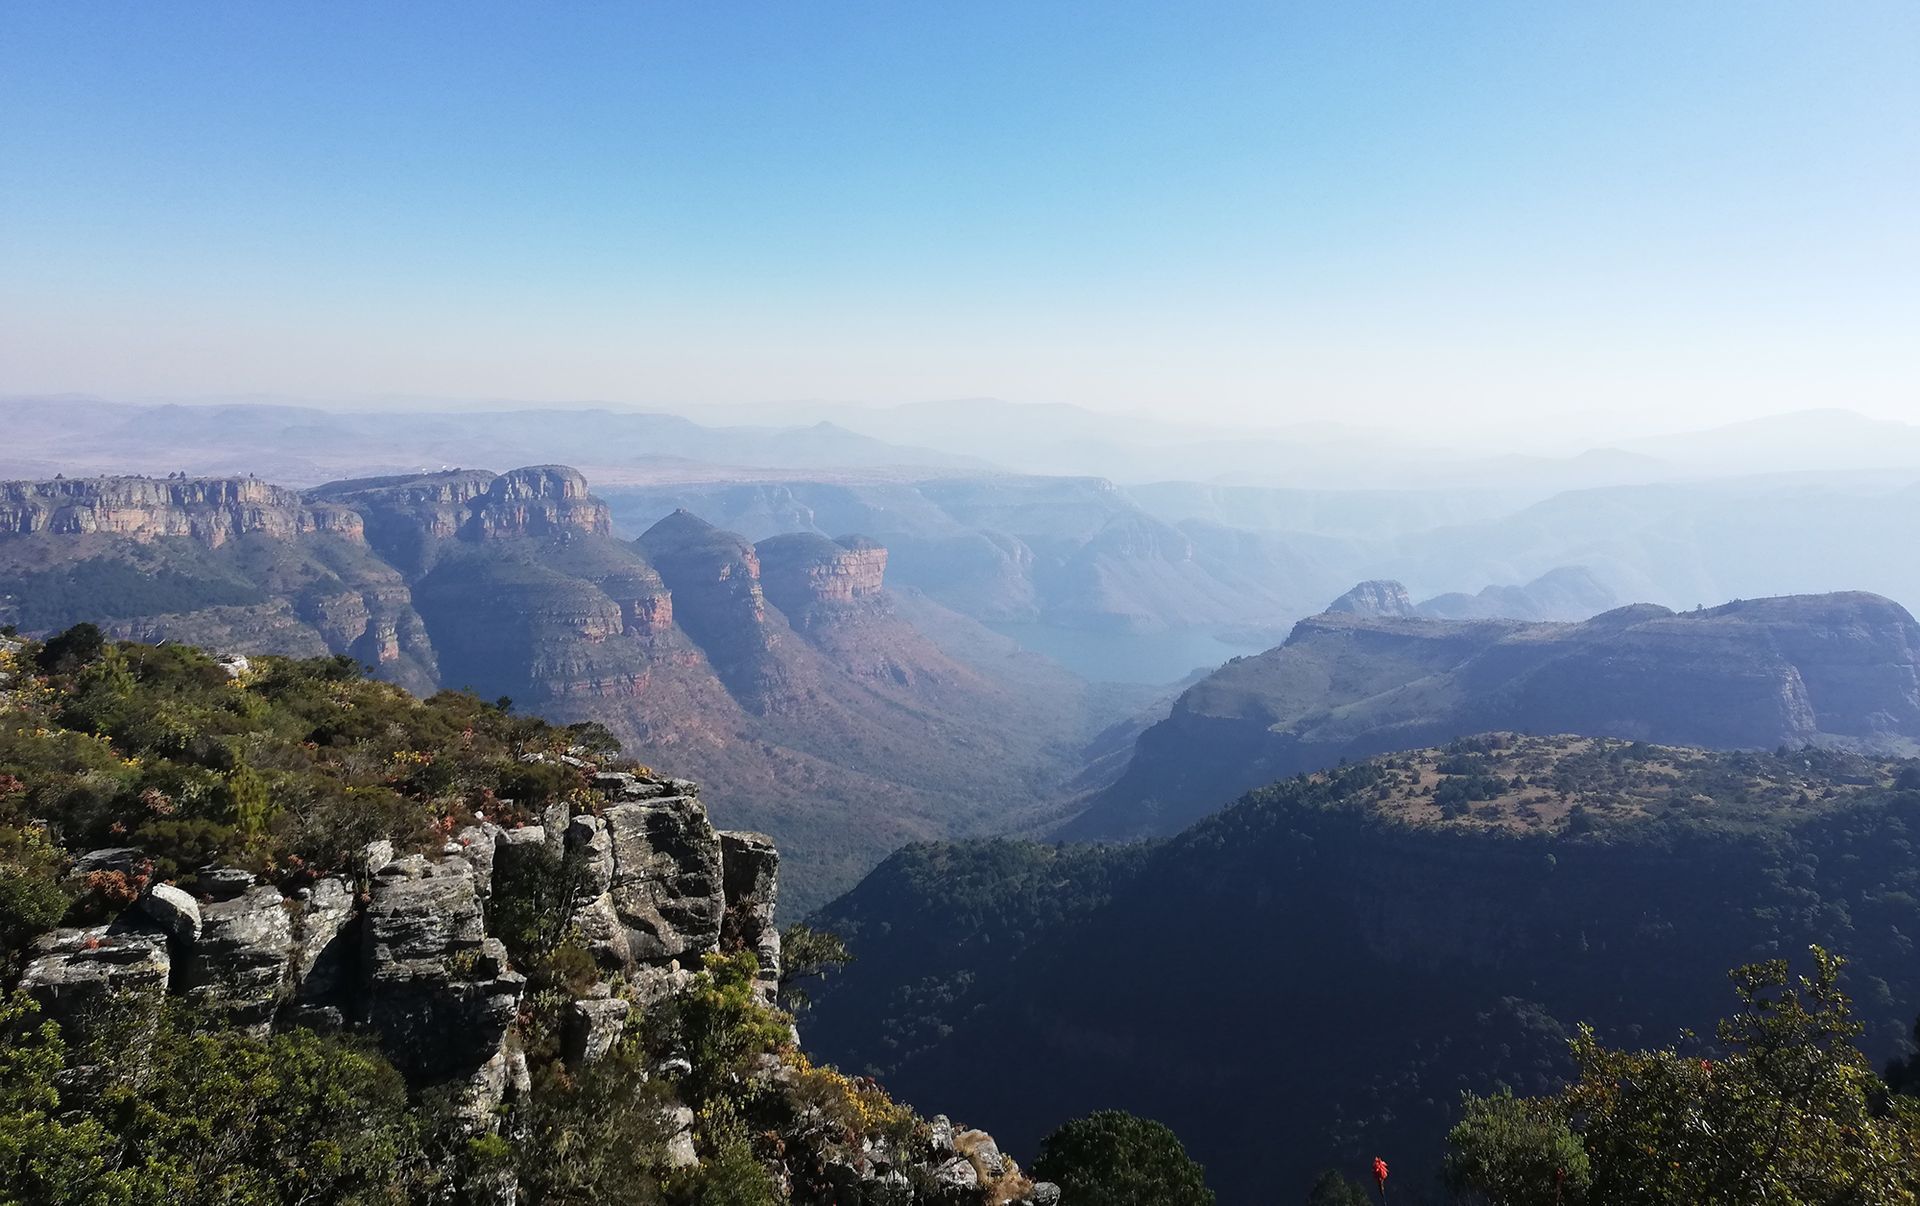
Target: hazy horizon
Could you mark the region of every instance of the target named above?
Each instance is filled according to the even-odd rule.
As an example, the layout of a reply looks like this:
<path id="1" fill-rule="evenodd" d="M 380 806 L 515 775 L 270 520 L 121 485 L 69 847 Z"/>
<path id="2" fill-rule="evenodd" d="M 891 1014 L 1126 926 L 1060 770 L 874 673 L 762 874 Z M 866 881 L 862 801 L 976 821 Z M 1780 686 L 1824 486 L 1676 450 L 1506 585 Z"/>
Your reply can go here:
<path id="1" fill-rule="evenodd" d="M 807 397 L 835 406 L 994 396 L 1237 429 L 1321 422 L 1565 447 L 1831 406 L 1883 418 L 1920 419 L 1920 73 L 1920 9 L 1891 3 L 1835 7 L 1635 5 L 1580 12 L 1521 6 L 1285 9 L 1224 3 L 1170 12 L 997 4 L 942 11 L 861 5 L 532 12 L 505 5 L 292 9 L 166 4 L 14 7 L 0 17 L 0 142 L 0 392 L 149 397 L 592 399 L 695 416 Z"/>

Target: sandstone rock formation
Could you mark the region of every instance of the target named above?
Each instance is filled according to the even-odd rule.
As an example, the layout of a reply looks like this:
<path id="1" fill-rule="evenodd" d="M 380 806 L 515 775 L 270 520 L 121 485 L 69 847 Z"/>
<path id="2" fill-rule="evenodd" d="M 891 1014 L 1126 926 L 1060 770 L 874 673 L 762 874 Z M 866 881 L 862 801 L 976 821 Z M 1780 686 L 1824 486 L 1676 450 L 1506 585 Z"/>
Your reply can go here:
<path id="1" fill-rule="evenodd" d="M 145 476 L 0 482 L 0 535 L 105 533 L 145 541 L 166 537 L 184 537 L 214 549 L 237 537 L 256 532 L 283 538 L 323 531 L 357 541 L 364 536 L 359 516 L 346 508 L 324 504 L 308 505 L 299 493 L 250 478 L 156 479 Z"/>
<path id="2" fill-rule="evenodd" d="M 753 547 L 759 559 L 765 594 L 798 629 L 840 613 L 882 604 L 887 550 L 876 542 L 856 535 L 834 540 L 808 533 L 793 533 L 762 540 Z"/>

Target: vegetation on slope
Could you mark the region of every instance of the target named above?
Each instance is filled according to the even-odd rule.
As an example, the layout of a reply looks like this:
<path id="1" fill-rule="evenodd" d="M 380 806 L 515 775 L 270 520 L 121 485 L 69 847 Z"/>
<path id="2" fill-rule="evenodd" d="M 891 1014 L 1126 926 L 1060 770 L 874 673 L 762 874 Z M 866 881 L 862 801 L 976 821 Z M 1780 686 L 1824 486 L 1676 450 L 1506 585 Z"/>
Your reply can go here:
<path id="1" fill-rule="evenodd" d="M 1302 1195 L 1328 1163 L 1356 1171 L 1378 1151 L 1398 1152 L 1403 1185 L 1428 1179 L 1461 1090 L 1550 1094 L 1576 1071 L 1568 1045 L 1581 1021 L 1610 1043 L 1706 1026 L 1717 1013 L 1715 970 L 1803 952 L 1812 944 L 1848 953 L 1864 1052 L 1878 1061 L 1902 1050 L 1920 987 L 1911 938 L 1920 928 L 1920 768 L 1909 762 L 1814 750 L 1721 754 L 1618 741 L 1493 735 L 1291 778 L 1255 793 L 1150 853 L 1106 899 L 1073 921 L 1028 934 L 1017 960 L 980 948 L 969 966 L 981 988 L 924 1024 L 953 1033 L 898 1065 L 890 1084 L 907 1096 L 994 1119 L 1010 1143 L 1031 1143 L 1056 1119 L 1111 1105 L 1163 1120 L 1186 1140 L 1225 1202 Z M 866 933 L 937 910 L 943 889 L 936 878 L 891 918 L 863 888 L 823 917 L 863 904 Z M 864 1002 L 903 994 L 917 971 L 894 975 L 852 940 Z M 1051 1075 L 1010 1087 L 992 1070 L 1009 1064 L 1049 1068 Z M 810 1025 L 826 1030 L 842 1003 L 824 996 Z M 958 888 L 957 895 L 992 895 L 991 882 Z M 1069 899 L 1083 887 L 1048 888 Z"/>
<path id="2" fill-rule="evenodd" d="M 934 1128 L 873 1084 L 812 1063 L 796 1048 L 790 1018 L 759 1003 L 751 952 L 710 955 L 683 990 L 645 1007 L 606 1057 L 576 1064 L 561 1057 L 571 1006 L 601 974 L 573 933 L 526 923 L 558 888 L 539 872 L 500 876 L 493 901 L 527 984 L 516 1029 L 532 1083 L 480 1129 L 453 1095 L 410 1088 L 379 1051 L 357 1039 L 295 1028 L 264 1035 L 238 1031 L 177 1001 L 155 1015 L 109 1004 L 64 1035 L 24 993 L 0 999 L 0 1203 L 500 1202 L 516 1186 L 523 1202 L 746 1206 L 830 1200 L 846 1162 L 884 1147 L 906 1168 L 904 1186 L 933 1201 Z M 118 914 L 153 879 L 190 887 L 209 864 L 249 867 L 288 893 L 332 870 L 348 874 L 369 839 L 437 849 L 461 823 L 484 816 L 509 823 L 550 800 L 596 800 L 586 776 L 565 761 L 523 757 L 612 747 L 594 726 L 555 727 L 452 692 L 421 701 L 392 686 L 366 680 L 348 659 L 260 659 L 240 668 L 189 648 L 110 643 L 84 626 L 40 645 L 0 640 L 0 923 L 14 967 L 32 935 L 61 920 L 95 922 Z M 150 857 L 133 869 L 70 874 L 72 851 L 136 842 Z M 1030 1184 L 1012 1161 L 998 1158 L 982 1177 L 981 1200 L 1015 1201 Z M 690 1150 L 675 1152 L 674 1102 L 691 1109 Z"/>
<path id="3" fill-rule="evenodd" d="M 829 977 L 815 992 L 821 1003 L 807 1019 L 810 1043 L 836 1061 L 883 1078 L 907 1061 L 937 1046 L 1017 970 L 1020 955 L 1036 941 L 1095 911 L 1145 865 L 1151 846 L 1062 846 L 1005 839 L 948 843 L 917 843 L 900 849 L 851 892 L 810 919 L 815 925 L 840 937 L 852 957 L 851 965 Z"/>

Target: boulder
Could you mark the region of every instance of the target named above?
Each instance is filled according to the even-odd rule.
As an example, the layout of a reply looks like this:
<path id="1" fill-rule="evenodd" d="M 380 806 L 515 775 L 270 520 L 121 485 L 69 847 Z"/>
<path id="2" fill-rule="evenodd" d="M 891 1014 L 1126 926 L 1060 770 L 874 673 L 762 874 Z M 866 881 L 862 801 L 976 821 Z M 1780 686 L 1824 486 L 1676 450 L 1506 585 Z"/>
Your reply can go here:
<path id="1" fill-rule="evenodd" d="M 667 1144 L 667 1165 L 673 1169 L 682 1169 L 691 1167 L 698 1163 L 692 1135 L 694 1119 L 693 1111 L 685 1106 L 678 1106 L 668 1111 L 667 1116 L 673 1133 Z"/>
<path id="2" fill-rule="evenodd" d="M 391 841 L 383 839 L 367 844 L 364 853 L 364 869 L 368 875 L 377 874 L 394 860 L 395 848 Z"/>
<path id="3" fill-rule="evenodd" d="M 202 925 L 201 911 L 198 902 L 185 891 L 171 884 L 153 884 L 137 903 L 135 907 L 177 943 L 190 944 L 199 937 Z"/>
<path id="4" fill-rule="evenodd" d="M 956 1149 L 970 1160 L 985 1179 L 997 1181 L 1008 1173 L 1007 1163 L 990 1134 L 978 1130 L 968 1130 L 957 1135 L 954 1141 Z"/>
<path id="5" fill-rule="evenodd" d="M 488 824 L 469 825 L 459 831 L 453 839 L 454 849 L 448 852 L 458 854 L 469 862 L 474 871 L 476 891 L 483 905 L 490 896 L 496 845 L 495 837 L 498 827 Z"/>
<path id="6" fill-rule="evenodd" d="M 175 988 L 197 1004 L 224 1013 L 234 1026 L 262 1035 L 269 1029 L 287 988 L 293 952 L 293 934 L 288 912 L 277 888 L 259 887 L 233 898 L 214 902 L 201 909 L 201 934 L 190 948 Z"/>
<path id="7" fill-rule="evenodd" d="M 718 948 L 724 904 L 720 839 L 697 800 L 685 795 L 619 804 L 606 810 L 605 819 L 611 839 L 613 866 L 610 894 L 634 961 L 656 964 L 678 959 L 691 961 Z"/>

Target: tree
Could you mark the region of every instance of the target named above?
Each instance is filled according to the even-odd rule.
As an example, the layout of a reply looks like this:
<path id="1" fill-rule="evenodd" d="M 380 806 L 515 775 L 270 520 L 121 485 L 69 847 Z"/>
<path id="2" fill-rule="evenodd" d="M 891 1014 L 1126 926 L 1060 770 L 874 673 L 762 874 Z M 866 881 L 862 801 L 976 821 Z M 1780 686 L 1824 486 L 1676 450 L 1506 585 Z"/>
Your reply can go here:
<path id="1" fill-rule="evenodd" d="M 854 957 L 837 934 L 812 928 L 804 923 L 794 923 L 786 928 L 781 934 L 781 968 L 778 987 L 778 1000 L 783 1008 L 796 1014 L 810 1007 L 811 999 L 806 983 L 812 980 L 823 980 L 832 971 L 851 963 Z"/>
<path id="2" fill-rule="evenodd" d="M 1035 1178 L 1060 1185 L 1063 1206 L 1212 1206 L 1214 1195 L 1205 1185 L 1203 1168 L 1189 1157 L 1173 1132 L 1162 1124 L 1116 1110 L 1105 1110 L 1068 1123 L 1044 1139 L 1032 1173 Z"/>
<path id="3" fill-rule="evenodd" d="M 1316 1179 L 1306 1199 L 1306 1206 L 1371 1206 L 1371 1200 L 1363 1187 L 1337 1171 L 1331 1169 L 1324 1172 Z"/>
<path id="4" fill-rule="evenodd" d="M 87 664 L 99 656 L 105 646 L 105 639 L 100 629 L 92 623 L 80 623 L 47 640 L 36 656 L 37 666 L 46 673 L 67 673 Z"/>
<path id="5" fill-rule="evenodd" d="M 1448 1135 L 1449 1151 L 1444 1164 L 1444 1181 L 1458 1200 L 1485 1202 L 1493 1206 L 1576 1206 L 1586 1200 L 1591 1177 L 1588 1157 L 1579 1137 L 1573 1133 L 1555 1099 L 1536 1100 L 1518 1099 L 1506 1090 L 1489 1097 L 1463 1096 L 1463 1118 Z"/>
<path id="6" fill-rule="evenodd" d="M 1861 1030 L 1839 985 L 1843 961 L 1815 946 L 1811 976 L 1792 976 L 1784 959 L 1749 965 L 1731 973 L 1740 1008 L 1718 1026 L 1719 1058 L 1705 1058 L 1676 1050 L 1622 1051 L 1605 1048 L 1587 1026 L 1572 1043 L 1579 1079 L 1559 1096 L 1543 1100 L 1469 1099 L 1468 1117 L 1454 1130 L 1449 1179 L 1493 1202 L 1553 1202 L 1542 1185 L 1548 1163 L 1567 1171 L 1566 1202 L 1581 1188 L 1586 1200 L 1614 1206 L 1662 1206 L 1677 1202 L 1713 1203 L 1717 1206 L 1892 1206 L 1913 1203 L 1920 1194 L 1920 1103 L 1892 1099 L 1853 1042 Z M 1572 1121 L 1591 1181 L 1577 1186 L 1578 1165 L 1560 1128 Z"/>
<path id="7" fill-rule="evenodd" d="M 66 1111 L 59 1084 L 66 1069 L 66 1049 L 56 1024 L 40 1019 L 38 1005 L 23 993 L 0 998 L 0 1203 L 124 1203 L 150 1199 L 133 1173 L 114 1168 L 110 1158 L 112 1137 L 93 1119 Z"/>
<path id="8" fill-rule="evenodd" d="M 0 825 L 0 981 L 10 981 L 18 969 L 19 954 L 31 939 L 56 925 L 67 910 L 70 896 L 60 887 L 61 855 L 42 828 L 37 826 L 13 827 Z M 0 796 L 5 796 L 4 783 L 0 781 Z"/>

